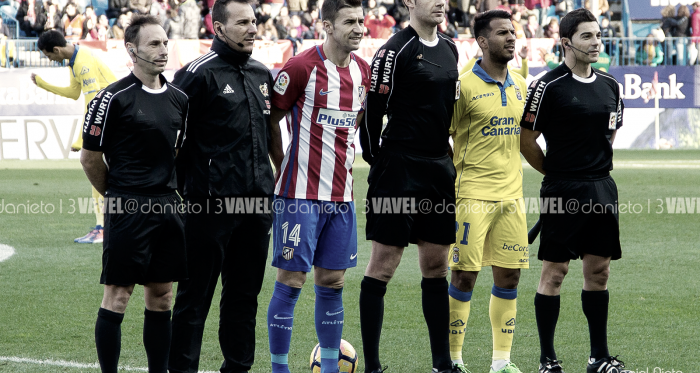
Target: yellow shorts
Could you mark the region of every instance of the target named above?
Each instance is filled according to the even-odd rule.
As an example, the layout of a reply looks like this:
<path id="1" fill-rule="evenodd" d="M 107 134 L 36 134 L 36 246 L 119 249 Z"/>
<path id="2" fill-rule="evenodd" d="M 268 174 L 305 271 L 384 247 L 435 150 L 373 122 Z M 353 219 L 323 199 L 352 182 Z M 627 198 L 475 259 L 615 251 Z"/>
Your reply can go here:
<path id="1" fill-rule="evenodd" d="M 450 253 L 449 263 L 452 270 L 473 271 L 480 271 L 483 266 L 496 266 L 504 268 L 529 268 L 529 254 L 525 208 L 523 199 L 495 202 L 458 198 L 456 210 L 456 243 Z"/>

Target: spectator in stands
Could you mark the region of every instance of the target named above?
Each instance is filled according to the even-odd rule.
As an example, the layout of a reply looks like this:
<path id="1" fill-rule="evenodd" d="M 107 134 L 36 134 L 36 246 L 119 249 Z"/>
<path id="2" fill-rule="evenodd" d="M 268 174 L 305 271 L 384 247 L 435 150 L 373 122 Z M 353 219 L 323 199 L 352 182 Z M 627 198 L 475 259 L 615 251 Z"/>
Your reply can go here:
<path id="1" fill-rule="evenodd" d="M 365 15 L 366 15 L 373 11 L 377 10 L 378 6 L 377 1 L 375 0 L 368 0 L 364 9 Z"/>
<path id="2" fill-rule="evenodd" d="M 165 0 L 157 0 L 152 2 L 150 9 L 150 14 L 158 18 L 161 22 L 161 24 L 164 24 L 168 17 L 167 14 L 167 10 L 170 8 L 168 2 Z"/>
<path id="3" fill-rule="evenodd" d="M 678 23 L 676 27 L 672 31 L 673 37 L 677 38 L 675 43 L 676 51 L 674 65 L 686 65 L 688 59 L 685 53 L 686 49 L 687 37 L 691 35 L 689 31 L 690 27 L 690 13 L 687 6 L 681 4 L 677 10 L 676 19 Z"/>
<path id="4" fill-rule="evenodd" d="M 58 11 L 58 5 L 53 3 L 48 4 L 46 19 L 44 27 L 44 32 L 51 30 L 55 30 L 63 34 L 64 32 L 63 25 L 61 21 L 61 17 Z"/>
<path id="5" fill-rule="evenodd" d="M 195 0 L 184 0 L 179 7 L 179 13 L 183 26 L 183 39 L 198 39 L 201 26 L 201 17 L 200 10 Z"/>
<path id="6" fill-rule="evenodd" d="M 104 14 L 103 14 L 99 16 L 97 26 L 96 25 L 97 36 L 96 40 L 100 40 L 103 41 L 109 39 L 109 33 L 110 35 L 109 26 L 109 21 L 106 15 Z"/>
<path id="7" fill-rule="evenodd" d="M 541 25 L 544 24 L 546 18 L 548 13 L 549 8 L 551 5 L 551 0 L 525 0 L 525 7 L 532 11 L 534 11 Z"/>
<path id="8" fill-rule="evenodd" d="M 400 1 L 395 1 L 393 6 L 388 8 L 388 14 L 392 16 L 399 26 L 398 28 L 399 30 L 404 28 L 408 25 L 409 17 L 409 11 L 405 4 L 403 0 L 398 0 Z"/>
<path id="9" fill-rule="evenodd" d="M 172 9 L 168 9 L 166 12 L 168 17 L 164 24 L 164 29 L 169 40 L 170 39 L 182 39 L 183 37 L 182 21 L 176 10 Z"/>
<path id="10" fill-rule="evenodd" d="M 472 0 L 472 4 L 474 5 L 477 12 L 478 13 L 484 12 L 489 10 L 496 9 L 500 4 L 500 0 Z"/>
<path id="11" fill-rule="evenodd" d="M 118 18 L 120 14 L 125 13 L 129 8 L 129 0 L 108 0 L 108 8 L 106 12 L 107 17 L 110 19 Z"/>
<path id="12" fill-rule="evenodd" d="M 289 13 L 292 15 L 297 15 L 301 16 L 308 8 L 308 4 L 307 0 L 287 0 L 288 10 L 289 8 Z"/>
<path id="13" fill-rule="evenodd" d="M 83 20 L 81 38 L 79 39 L 97 40 L 97 28 L 96 30 L 97 22 L 97 17 L 92 6 L 90 5 L 85 7 L 85 10 L 82 16 Z"/>
<path id="14" fill-rule="evenodd" d="M 450 38 L 458 38 L 458 33 L 457 29 L 455 25 L 449 22 L 447 17 L 444 17 L 442 23 L 438 25 L 438 31 Z"/>
<path id="15" fill-rule="evenodd" d="M 317 20 L 319 20 L 319 11 L 318 9 L 315 5 L 310 8 L 308 12 L 304 12 L 302 15 L 302 23 L 311 29 L 313 29 L 314 26 Z"/>
<path id="16" fill-rule="evenodd" d="M 271 7 L 269 3 L 264 3 L 257 7 L 256 10 L 256 24 L 259 25 L 264 24 L 263 20 L 263 16 L 264 17 L 272 18 L 271 11 Z"/>
<path id="17" fill-rule="evenodd" d="M 2 17 L 0 17 L 0 40 L 13 39 L 13 37 L 7 24 L 4 24 L 3 21 Z"/>
<path id="18" fill-rule="evenodd" d="M 129 0 L 129 6 L 132 11 L 139 14 L 149 14 L 152 3 L 152 0 Z"/>
<path id="19" fill-rule="evenodd" d="M 526 38 L 544 38 L 544 32 L 538 21 L 536 13 L 531 13 L 528 17 L 528 24 L 524 27 L 524 31 Z"/>
<path id="20" fill-rule="evenodd" d="M 313 29 L 314 35 L 314 39 L 321 40 L 325 40 L 327 36 L 327 34 L 325 30 L 324 31 L 323 23 L 321 19 L 318 19 L 314 25 Z"/>
<path id="21" fill-rule="evenodd" d="M 601 37 L 609 38 L 614 37 L 615 37 L 615 29 L 610 25 L 610 21 L 607 17 L 603 17 L 601 21 L 600 27 L 601 31 Z"/>
<path id="22" fill-rule="evenodd" d="M 281 9 L 286 6 L 284 6 L 285 0 L 265 0 L 265 2 L 270 4 L 271 8 L 271 15 L 274 19 L 275 18 L 281 13 Z M 290 15 L 289 14 L 287 11 L 287 15 Z M 288 11 L 288 7 L 287 10 Z"/>
<path id="23" fill-rule="evenodd" d="M 554 38 L 555 34 L 558 35 L 559 31 L 559 25 L 558 21 L 556 17 L 551 17 L 549 23 L 545 26 L 543 28 L 543 36 L 546 38 Z"/>
<path id="24" fill-rule="evenodd" d="M 666 38 L 672 37 L 676 27 L 680 24 L 679 23 L 675 16 L 675 6 L 671 5 L 668 5 L 661 10 L 661 28 Z"/>
<path id="25" fill-rule="evenodd" d="M 520 21 L 521 21 L 521 14 L 518 10 L 517 8 L 512 8 L 511 19 L 511 21 L 514 27 L 516 36 L 516 39 L 525 39 L 526 37 L 525 32 L 524 34 L 524 29 Z"/>
<path id="26" fill-rule="evenodd" d="M 642 45 L 641 51 L 637 55 L 636 61 L 638 65 L 652 66 L 656 66 L 662 63 L 664 59 L 664 55 L 662 50 L 658 42 L 655 38 L 653 34 L 648 34 L 646 39 Z"/>
<path id="27" fill-rule="evenodd" d="M 608 0 L 592 0 L 594 1 L 598 1 L 598 7 L 595 11 L 592 9 L 592 5 L 591 0 L 585 0 L 584 4 L 584 8 L 585 8 L 592 12 L 594 16 L 596 16 L 599 21 L 601 20 L 601 17 L 606 17 L 611 18 L 612 14 L 609 9 L 609 5 Z"/>
<path id="28" fill-rule="evenodd" d="M 562 18 L 571 11 L 574 10 L 574 5 L 573 0 L 555 0 L 555 13 L 560 20 Z"/>
<path id="29" fill-rule="evenodd" d="M 62 22 L 65 34 L 65 39 L 69 41 L 72 40 L 78 40 L 81 38 L 83 29 L 83 16 L 79 12 L 76 4 L 72 2 L 67 3 L 64 9 L 64 14 L 62 18 Z"/>
<path id="30" fill-rule="evenodd" d="M 290 35 L 292 29 L 297 29 L 297 37 L 304 39 L 312 39 L 312 33 L 309 32 L 309 28 L 301 23 L 301 17 L 297 14 L 291 15 Z"/>
<path id="31" fill-rule="evenodd" d="M 272 18 L 268 16 L 265 20 L 263 24 L 259 25 L 259 32 L 262 27 L 262 36 L 261 34 L 263 40 L 267 40 L 275 42 L 279 39 L 279 35 L 275 26 Z"/>
<path id="32" fill-rule="evenodd" d="M 202 8 L 203 6 L 202 13 L 203 18 L 202 20 L 204 27 L 204 38 L 209 39 L 213 39 L 215 34 L 213 26 L 212 15 L 210 11 L 212 8 L 216 0 L 202 0 Z"/>
<path id="33" fill-rule="evenodd" d="M 690 60 L 690 64 L 694 64 L 700 60 L 697 58 L 700 51 L 700 1 L 696 1 L 693 5 L 693 13 L 691 17 L 691 32 L 693 47 L 691 51 Z"/>
<path id="34" fill-rule="evenodd" d="M 379 39 L 388 39 L 393 33 L 393 27 L 397 24 L 393 17 L 387 14 L 387 9 L 382 5 L 366 15 L 364 21 L 365 26 L 369 31 L 369 37 Z"/>
<path id="35" fill-rule="evenodd" d="M 18 21 L 20 29 L 24 32 L 27 37 L 39 37 L 43 31 L 46 20 L 44 6 L 41 0 L 36 1 L 34 0 L 22 0 L 19 8 L 16 14 L 16 18 Z"/>
<path id="36" fill-rule="evenodd" d="M 289 32 L 286 38 L 286 39 L 291 41 L 292 43 L 293 51 L 293 55 L 297 55 L 298 51 L 302 46 L 303 39 L 300 36 L 299 38 L 298 29 L 293 27 L 289 29 Z"/>
<path id="37" fill-rule="evenodd" d="M 130 17 L 126 15 L 128 13 L 124 13 L 119 16 L 118 20 L 114 24 L 111 29 L 113 38 L 123 40 L 124 38 L 124 30 L 129 26 L 130 22 Z"/>
<path id="38" fill-rule="evenodd" d="M 495 8 L 511 12 L 510 6 L 508 0 L 499 0 L 501 1 L 500 4 Z"/>

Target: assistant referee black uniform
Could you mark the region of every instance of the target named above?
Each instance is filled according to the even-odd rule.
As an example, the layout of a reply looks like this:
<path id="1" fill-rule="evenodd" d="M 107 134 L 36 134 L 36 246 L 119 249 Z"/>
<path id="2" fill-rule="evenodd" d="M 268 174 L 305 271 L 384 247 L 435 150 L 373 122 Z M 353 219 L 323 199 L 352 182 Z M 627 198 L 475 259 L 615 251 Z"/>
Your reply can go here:
<path id="1" fill-rule="evenodd" d="M 436 244 L 447 245 L 455 242 L 455 211 L 435 213 L 437 205 L 454 205 L 456 172 L 449 154 L 449 131 L 454 105 L 460 92 L 457 67 L 458 53 L 453 41 L 438 32 L 435 42 L 422 41 L 411 25 L 396 34 L 376 53 L 371 66 L 371 83 L 366 102 L 366 108 L 360 134 L 363 157 L 371 166 L 368 178 L 369 186 L 367 198 L 370 202 L 367 217 L 366 238 L 387 245 L 405 247 L 420 240 Z M 423 212 L 416 213 L 420 206 L 413 206 L 410 213 L 375 211 L 372 199 L 402 197 L 412 198 L 416 205 L 425 199 L 430 201 L 430 209 L 427 203 L 422 204 Z M 383 116 L 388 116 L 388 123 L 383 130 Z"/>
<path id="2" fill-rule="evenodd" d="M 184 227 L 180 212 L 180 199 L 176 193 L 175 157 L 185 138 L 187 122 L 188 104 L 187 95 L 160 76 L 162 88 L 154 91 L 143 85 L 139 79 L 131 74 L 99 92 L 89 105 L 83 128 L 84 149 L 104 153 L 104 160 L 107 166 L 107 189 L 105 195 L 105 233 L 103 247 L 103 269 L 100 282 L 104 284 L 125 286 L 134 284 L 163 283 L 183 280 L 187 276 Z"/>
<path id="3" fill-rule="evenodd" d="M 222 283 L 219 328 L 219 340 L 224 362 L 220 370 L 224 373 L 249 371 L 254 361 L 255 343 L 255 321 L 258 305 L 257 298 L 263 283 L 272 224 L 271 198 L 273 193 L 274 179 L 268 153 L 270 138 L 270 91 L 273 85 L 272 76 L 266 67 L 246 54 L 235 51 L 216 36 L 210 52 L 186 65 L 175 74 L 174 82 L 186 92 L 190 99 L 190 120 L 188 137 L 180 155 L 178 172 L 183 172 L 185 199 L 189 205 L 202 207 L 200 212 L 190 209 L 186 218 L 186 229 L 189 279 L 179 283 L 173 313 L 173 331 L 168 371 L 197 373 L 204 327 L 219 277 Z M 227 210 L 227 197 L 265 199 L 267 204 L 262 214 L 256 211 L 240 214 Z"/>
<path id="4" fill-rule="evenodd" d="M 608 74 L 593 68 L 589 78 L 575 76 L 565 63 L 530 84 L 521 127 L 543 133 L 547 146 L 543 167 L 545 174 L 540 193 L 542 199 L 548 203 L 561 199 L 563 205 L 553 210 L 549 207 L 541 213 L 542 227 L 538 259 L 554 262 L 564 262 L 589 254 L 616 259 L 621 257 L 619 234 L 618 195 L 616 184 L 611 176 L 613 150 L 610 140 L 613 133 L 622 126 L 624 106 L 617 81 Z"/>

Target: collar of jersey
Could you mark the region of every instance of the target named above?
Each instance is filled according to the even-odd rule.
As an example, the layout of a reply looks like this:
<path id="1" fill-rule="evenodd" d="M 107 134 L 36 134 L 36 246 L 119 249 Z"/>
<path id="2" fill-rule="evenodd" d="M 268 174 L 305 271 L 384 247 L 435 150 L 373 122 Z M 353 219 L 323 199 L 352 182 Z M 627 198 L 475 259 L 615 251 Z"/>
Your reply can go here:
<path id="1" fill-rule="evenodd" d="M 501 93 L 502 106 L 507 106 L 507 102 L 506 89 L 507 88 L 514 84 L 509 72 L 508 70 L 504 85 L 489 76 L 480 66 L 482 59 L 477 60 L 472 69 L 475 75 L 482 79 L 485 83 L 496 84 L 498 87 Z"/>
<path id="2" fill-rule="evenodd" d="M 78 45 L 74 45 L 74 52 L 69 61 L 69 66 L 72 67 L 74 66 L 75 61 L 79 48 L 79 46 Z"/>
<path id="3" fill-rule="evenodd" d="M 317 53 L 323 62 L 327 60 L 337 68 L 340 69 L 346 69 L 350 67 L 348 66 L 344 68 L 343 68 L 336 65 L 329 59 L 325 56 L 325 52 L 323 50 L 323 44 L 319 45 L 317 45 L 316 48 Z M 350 55 L 351 59 L 355 61 L 355 55 L 351 51 Z"/>
<path id="4" fill-rule="evenodd" d="M 152 94 L 156 94 L 164 92 L 167 90 L 167 79 L 161 74 L 159 74 L 159 78 L 162 86 L 160 90 L 155 90 L 151 89 L 144 85 L 143 84 L 139 78 L 135 76 L 132 71 L 132 73 L 127 77 L 135 84 L 143 90 L 147 92 Z"/>
<path id="5" fill-rule="evenodd" d="M 215 36 L 211 49 L 216 52 L 218 56 L 230 64 L 237 66 L 241 66 L 246 64 L 250 58 L 250 54 L 238 52 L 229 47 L 228 45 L 217 36 Z"/>

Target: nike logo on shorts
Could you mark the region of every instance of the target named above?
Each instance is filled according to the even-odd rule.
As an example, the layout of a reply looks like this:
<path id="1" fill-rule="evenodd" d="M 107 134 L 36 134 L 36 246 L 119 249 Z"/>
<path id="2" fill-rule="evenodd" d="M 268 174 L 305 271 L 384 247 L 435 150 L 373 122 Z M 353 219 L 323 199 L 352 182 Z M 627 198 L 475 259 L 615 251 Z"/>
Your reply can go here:
<path id="1" fill-rule="evenodd" d="M 272 317 L 274 317 L 274 319 L 282 320 L 287 319 L 293 319 L 293 316 L 287 317 L 280 317 L 276 314 Z"/>
<path id="2" fill-rule="evenodd" d="M 330 313 L 328 310 L 326 313 L 327 316 L 334 316 L 344 312 L 344 310 L 340 310 L 340 311 L 334 313 Z"/>
<path id="3" fill-rule="evenodd" d="M 357 256 L 357 253 L 354 253 L 356 254 L 352 254 L 350 257 L 350 260 L 354 260 Z"/>

